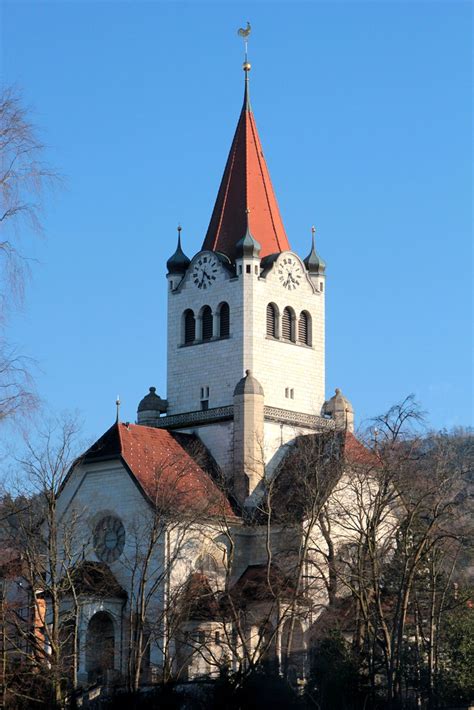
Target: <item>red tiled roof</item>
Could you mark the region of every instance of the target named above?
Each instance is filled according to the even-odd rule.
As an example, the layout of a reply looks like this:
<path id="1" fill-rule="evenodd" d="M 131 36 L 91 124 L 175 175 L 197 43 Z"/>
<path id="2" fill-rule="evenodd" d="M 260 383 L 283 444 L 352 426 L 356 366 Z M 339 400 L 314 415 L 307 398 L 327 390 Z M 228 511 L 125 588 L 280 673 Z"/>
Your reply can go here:
<path id="1" fill-rule="evenodd" d="M 17 550 L 11 547 L 3 547 L 0 551 L 0 577 L 20 573 L 22 565 L 22 560 L 21 553 Z"/>
<path id="2" fill-rule="evenodd" d="M 224 494 L 210 476 L 179 443 L 174 435 L 166 430 L 139 425 L 116 423 L 86 452 L 82 460 L 89 461 L 105 458 L 121 457 L 125 462 L 141 487 L 153 503 L 161 508 L 183 513 L 187 512 L 230 516 L 234 515 L 229 502 Z"/>
<path id="3" fill-rule="evenodd" d="M 352 432 L 345 432 L 344 437 L 344 458 L 348 463 L 372 466 L 378 466 L 380 462 L 375 454 L 356 438 Z"/>
<path id="4" fill-rule="evenodd" d="M 247 209 L 251 235 L 261 244 L 260 257 L 290 249 L 264 156 L 253 113 L 249 104 L 246 83 L 246 88 L 243 105 L 206 236 L 202 248 L 222 252 L 228 256 L 231 260 L 235 260 L 235 245 L 245 235 L 247 227 Z"/>
<path id="5" fill-rule="evenodd" d="M 295 590 L 293 581 L 274 565 L 270 565 L 270 569 L 268 569 L 266 564 L 248 566 L 232 588 L 231 593 L 233 597 L 239 598 L 242 603 L 246 601 L 250 603 L 279 596 L 291 596 Z"/>

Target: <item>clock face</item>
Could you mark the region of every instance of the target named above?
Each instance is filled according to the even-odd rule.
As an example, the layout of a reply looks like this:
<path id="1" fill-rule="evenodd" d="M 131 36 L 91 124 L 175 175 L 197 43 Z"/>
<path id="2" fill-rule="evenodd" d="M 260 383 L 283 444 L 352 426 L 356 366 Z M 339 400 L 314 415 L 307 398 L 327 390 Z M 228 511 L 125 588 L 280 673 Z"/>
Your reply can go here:
<path id="1" fill-rule="evenodd" d="M 95 528 L 93 538 L 95 551 L 100 560 L 106 562 L 112 562 L 118 559 L 123 552 L 125 541 L 125 529 L 120 519 L 113 516 L 106 516 L 99 521 Z"/>
<path id="2" fill-rule="evenodd" d="M 199 258 L 193 267 L 192 276 L 195 285 L 200 289 L 209 289 L 216 279 L 218 270 L 218 263 L 216 258 L 210 255 L 206 255 Z"/>
<path id="3" fill-rule="evenodd" d="M 287 288 L 289 290 L 294 290 L 300 285 L 302 277 L 302 271 L 300 266 L 296 259 L 290 256 L 281 259 L 278 264 L 278 274 L 279 280 L 283 287 Z"/>

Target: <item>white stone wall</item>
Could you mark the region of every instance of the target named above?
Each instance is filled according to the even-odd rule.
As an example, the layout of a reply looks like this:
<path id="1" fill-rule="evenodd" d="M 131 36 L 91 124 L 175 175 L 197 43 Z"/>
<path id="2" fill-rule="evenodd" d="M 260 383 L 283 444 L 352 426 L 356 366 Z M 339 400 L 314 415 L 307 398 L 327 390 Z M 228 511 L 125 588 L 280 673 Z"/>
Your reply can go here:
<path id="1" fill-rule="evenodd" d="M 259 260 L 252 259 L 242 260 L 242 273 L 233 278 L 221 264 L 218 276 L 212 287 L 203 291 L 196 287 L 191 276 L 194 262 L 200 255 L 196 255 L 178 289 L 168 291 L 168 415 L 201 409 L 200 387 L 209 386 L 209 407 L 231 405 L 234 388 L 246 369 L 250 369 L 263 386 L 266 405 L 312 414 L 319 414 L 324 401 L 325 373 L 324 353 L 325 345 L 324 303 L 325 289 L 321 292 L 319 286 L 325 276 L 310 279 L 301 260 L 292 252 L 283 252 L 265 278 L 254 272 Z M 183 347 L 182 317 L 185 310 L 191 307 L 196 315 L 204 305 L 209 305 L 214 313 L 223 300 L 230 305 L 230 338 L 191 345 Z M 292 307 L 297 315 L 303 310 L 310 312 L 312 323 L 312 346 L 308 346 L 271 339 L 266 336 L 266 307 L 269 302 L 276 303 L 281 315 L 286 305 Z M 290 255 L 298 260 L 303 277 L 295 290 L 289 291 L 281 285 L 278 274 L 278 264 Z M 294 393 L 293 398 L 285 396 L 286 387 Z M 246 265 L 251 266 L 251 273 L 246 273 Z"/>
<path id="2" fill-rule="evenodd" d="M 265 405 L 284 408 L 289 410 L 319 415 L 325 398 L 325 339 L 324 304 L 325 292 L 316 291 L 301 260 L 292 252 L 284 252 L 279 257 L 272 269 L 265 277 L 257 280 L 253 306 L 252 339 L 249 345 L 253 352 L 252 365 L 253 374 L 262 385 L 265 395 Z M 273 302 L 278 308 L 280 315 L 280 328 L 283 309 L 287 306 L 293 308 L 297 316 L 304 310 L 310 313 L 312 324 L 312 343 L 311 347 L 266 337 L 266 307 L 269 302 Z M 278 266 L 288 255 L 299 260 L 303 276 L 300 284 L 295 290 L 289 291 L 283 287 L 279 279 Z M 286 388 L 294 390 L 294 398 L 284 396 Z M 324 282 L 324 276 L 319 279 Z"/>
<path id="3" fill-rule="evenodd" d="M 174 291 L 168 290 L 168 350 L 167 387 L 168 415 L 198 410 L 201 408 L 200 387 L 209 387 L 209 407 L 226 406 L 232 404 L 233 391 L 237 382 L 242 377 L 242 289 L 238 279 L 232 279 L 228 271 L 220 264 L 217 278 L 212 287 L 203 291 L 196 287 L 191 276 L 194 264 L 199 255 L 195 256 L 179 288 Z M 184 310 L 191 308 L 197 316 L 204 305 L 210 305 L 214 315 L 220 303 L 228 302 L 230 309 L 230 338 L 183 346 L 184 338 L 182 323 Z"/>
<path id="4" fill-rule="evenodd" d="M 124 550 L 116 561 L 107 563 L 116 580 L 130 596 L 132 575 L 137 568 L 137 550 L 146 549 L 151 522 L 151 510 L 142 493 L 126 469 L 117 460 L 76 466 L 58 499 L 58 512 L 63 528 L 68 536 L 76 553 L 78 563 L 84 560 L 96 562 L 100 561 L 94 549 L 93 538 L 94 527 L 103 516 L 116 516 L 123 522 L 126 534 Z M 101 609 L 111 612 L 116 630 L 116 654 L 118 648 L 126 648 L 126 621 L 128 613 L 128 604 L 119 620 L 124 626 L 119 630 L 115 606 L 110 602 L 96 603 L 96 611 Z M 153 551 L 148 569 L 150 581 L 162 574 L 164 549 L 163 541 L 159 541 Z M 150 613 L 157 619 L 161 607 L 163 590 L 159 588 L 150 606 Z M 159 664 L 161 660 L 161 655 L 156 648 L 152 650 L 152 661 Z M 84 636 L 90 616 L 86 616 L 80 633 Z M 125 671 L 126 651 L 121 657 L 121 670 Z M 120 630 L 122 634 L 122 643 L 117 635 Z M 86 639 L 81 638 L 81 650 Z M 116 669 L 120 668 L 116 659 Z M 81 655 L 81 664 L 84 659 Z"/>

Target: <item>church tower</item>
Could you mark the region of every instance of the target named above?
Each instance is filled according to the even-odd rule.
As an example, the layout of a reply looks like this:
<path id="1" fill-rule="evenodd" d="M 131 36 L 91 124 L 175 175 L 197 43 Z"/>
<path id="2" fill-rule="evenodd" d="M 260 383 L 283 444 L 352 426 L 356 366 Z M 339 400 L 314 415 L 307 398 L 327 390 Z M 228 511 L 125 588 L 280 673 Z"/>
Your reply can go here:
<path id="1" fill-rule="evenodd" d="M 304 260 L 291 250 L 265 160 L 249 96 L 250 63 L 244 62 L 245 83 L 243 104 L 208 229 L 200 251 L 190 260 L 183 252 L 179 227 L 177 250 L 167 262 L 168 276 L 167 416 L 158 419 L 156 426 L 197 433 L 244 499 L 257 489 L 259 480 L 279 462 L 281 446 L 298 434 L 327 427 L 330 422 L 322 415 L 325 385 L 325 264 L 316 252 L 313 235 L 310 253 Z"/>

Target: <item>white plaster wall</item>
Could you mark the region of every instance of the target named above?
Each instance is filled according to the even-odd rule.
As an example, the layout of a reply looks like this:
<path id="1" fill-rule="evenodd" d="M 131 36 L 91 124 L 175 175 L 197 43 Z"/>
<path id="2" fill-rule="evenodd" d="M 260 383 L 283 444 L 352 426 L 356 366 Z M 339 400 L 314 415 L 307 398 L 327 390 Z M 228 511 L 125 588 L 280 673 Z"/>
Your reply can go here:
<path id="1" fill-rule="evenodd" d="M 78 562 L 84 560 L 99 561 L 94 549 L 93 540 L 93 531 L 98 521 L 104 516 L 111 515 L 119 517 L 124 525 L 126 534 L 124 551 L 116 561 L 107 563 L 116 580 L 128 594 L 130 599 L 132 574 L 137 567 L 137 550 L 142 552 L 146 549 L 152 518 L 151 508 L 128 472 L 118 460 L 77 466 L 67 481 L 58 500 L 58 512 L 63 530 L 69 536 L 77 555 Z M 159 540 L 151 556 L 148 572 L 151 585 L 163 569 L 164 540 Z M 163 590 L 159 589 L 154 596 L 149 610 L 156 618 L 162 605 Z M 156 649 L 152 649 L 152 657 L 159 664 Z M 127 606 L 124 616 L 124 624 L 127 617 Z M 122 633 L 126 633 L 126 626 L 122 627 Z M 121 642 L 127 643 L 124 636 Z M 83 630 L 85 634 L 87 624 Z"/>
<path id="2" fill-rule="evenodd" d="M 268 479 L 274 474 L 279 464 L 287 453 L 289 447 L 298 436 L 316 434 L 313 429 L 292 426 L 274 421 L 265 421 L 264 425 L 265 459 L 266 469 L 265 474 Z"/>
<path id="3" fill-rule="evenodd" d="M 233 421 L 229 420 L 203 426 L 179 430 L 185 433 L 197 435 L 213 456 L 221 470 L 225 476 L 231 476 L 233 465 Z"/>

